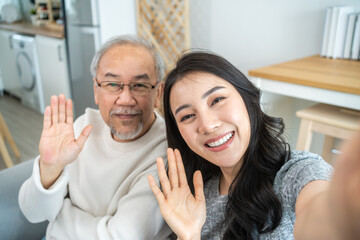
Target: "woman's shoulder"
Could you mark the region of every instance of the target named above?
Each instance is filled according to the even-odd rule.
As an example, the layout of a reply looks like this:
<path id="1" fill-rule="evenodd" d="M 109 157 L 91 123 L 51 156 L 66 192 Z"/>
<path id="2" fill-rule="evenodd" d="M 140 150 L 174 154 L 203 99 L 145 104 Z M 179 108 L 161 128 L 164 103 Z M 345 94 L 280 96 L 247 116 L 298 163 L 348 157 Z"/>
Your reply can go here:
<path id="1" fill-rule="evenodd" d="M 317 154 L 305 151 L 292 151 L 290 154 L 290 158 L 285 163 L 276 175 L 273 186 L 274 190 L 283 200 L 292 202 L 291 204 L 295 203 L 297 197 L 302 188 L 308 183 L 315 180 L 325 180 L 330 181 L 333 170 L 333 167 L 326 162 Z"/>
<path id="2" fill-rule="evenodd" d="M 322 157 L 317 154 L 310 152 L 306 151 L 302 151 L 294 150 L 292 151 L 291 151 L 289 159 L 287 160 L 278 172 L 277 175 L 281 174 L 285 174 L 290 171 L 301 171 L 308 167 L 313 167 L 321 169 L 324 169 L 332 171 L 332 166 L 325 161 L 324 161 Z"/>

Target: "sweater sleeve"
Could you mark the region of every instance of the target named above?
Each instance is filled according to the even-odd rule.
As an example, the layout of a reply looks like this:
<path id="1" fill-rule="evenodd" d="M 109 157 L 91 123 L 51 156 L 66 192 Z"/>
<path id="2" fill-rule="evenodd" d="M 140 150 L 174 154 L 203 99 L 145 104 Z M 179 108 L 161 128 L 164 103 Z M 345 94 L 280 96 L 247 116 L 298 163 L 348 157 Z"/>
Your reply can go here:
<path id="1" fill-rule="evenodd" d="M 154 236 L 163 228 L 165 223 L 162 217 L 156 200 L 147 182 L 147 175 L 151 174 L 156 177 L 156 171 L 146 171 L 139 176 L 136 181 L 129 190 L 128 194 L 120 199 L 116 213 L 112 215 L 98 216 L 94 216 L 72 204 L 71 200 L 67 198 L 64 202 L 63 208 L 53 225 L 51 231 L 55 236 L 57 231 L 68 234 L 67 239 L 84 239 L 91 240 L 100 239 L 98 240 L 119 239 L 123 240 L 130 239 L 154 239 Z M 63 224 L 66 222 L 72 222 L 72 224 Z"/>
<path id="2" fill-rule="evenodd" d="M 31 177 L 24 182 L 20 189 L 19 196 L 18 200 L 20 208 L 23 213 L 28 220 L 33 223 L 41 222 L 47 220 L 51 222 L 55 219 L 62 207 L 64 199 L 67 193 L 68 171 L 67 167 L 65 167 L 61 174 L 54 184 L 48 189 L 43 188 L 40 179 L 39 160 L 39 156 L 34 160 L 33 171 Z"/>

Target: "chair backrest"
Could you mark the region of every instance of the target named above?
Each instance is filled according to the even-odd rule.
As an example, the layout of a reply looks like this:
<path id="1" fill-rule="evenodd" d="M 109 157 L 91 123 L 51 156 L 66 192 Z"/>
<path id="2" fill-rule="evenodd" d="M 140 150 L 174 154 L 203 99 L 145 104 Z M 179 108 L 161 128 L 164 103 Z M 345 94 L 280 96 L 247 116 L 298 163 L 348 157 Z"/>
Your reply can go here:
<path id="1" fill-rule="evenodd" d="M 35 224 L 31 223 L 25 218 L 20 209 L 18 203 L 18 196 L 20 188 L 24 181 L 31 176 L 33 167 L 33 160 L 29 160 L 6 169 L 0 171 L 0 239 L 25 240 L 41 239 L 45 236 L 48 223 L 48 221 Z"/>

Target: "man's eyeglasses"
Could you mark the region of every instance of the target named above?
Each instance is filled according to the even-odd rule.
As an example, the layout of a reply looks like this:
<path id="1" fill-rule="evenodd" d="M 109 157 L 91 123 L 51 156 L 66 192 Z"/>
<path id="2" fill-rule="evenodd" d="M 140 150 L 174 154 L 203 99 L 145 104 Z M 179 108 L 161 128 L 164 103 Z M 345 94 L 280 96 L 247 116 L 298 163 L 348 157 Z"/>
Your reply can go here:
<path id="1" fill-rule="evenodd" d="M 98 79 L 95 79 L 98 86 L 105 91 L 111 93 L 119 93 L 123 90 L 125 86 L 129 86 L 130 91 L 135 95 L 145 95 L 151 92 L 151 90 L 155 88 L 157 86 L 158 82 L 154 85 L 154 86 L 149 83 L 143 82 L 138 82 L 127 84 L 125 84 L 119 81 L 105 81 L 99 82 Z"/>

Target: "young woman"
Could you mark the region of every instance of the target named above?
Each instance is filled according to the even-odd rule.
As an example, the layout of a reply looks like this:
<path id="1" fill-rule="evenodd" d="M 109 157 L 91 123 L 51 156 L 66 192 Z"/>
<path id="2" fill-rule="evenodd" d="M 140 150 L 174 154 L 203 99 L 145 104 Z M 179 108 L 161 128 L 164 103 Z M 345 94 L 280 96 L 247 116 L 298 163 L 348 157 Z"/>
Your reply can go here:
<path id="1" fill-rule="evenodd" d="M 334 206 L 329 197 L 332 168 L 317 155 L 308 152 L 292 151 L 283 138 L 284 124 L 282 119 L 271 117 L 264 113 L 260 106 L 260 92 L 241 72 L 225 59 L 214 54 L 203 52 L 193 52 L 180 57 L 176 66 L 168 75 L 165 81 L 164 110 L 169 148 L 168 153 L 169 175 L 167 176 L 162 158 L 157 160 L 161 186 L 161 191 L 150 175 L 149 183 L 158 201 L 162 213 L 168 224 L 179 239 L 294 239 L 294 234 L 301 239 L 337 239 L 338 223 L 329 215 L 340 216 L 331 213 Z"/>

